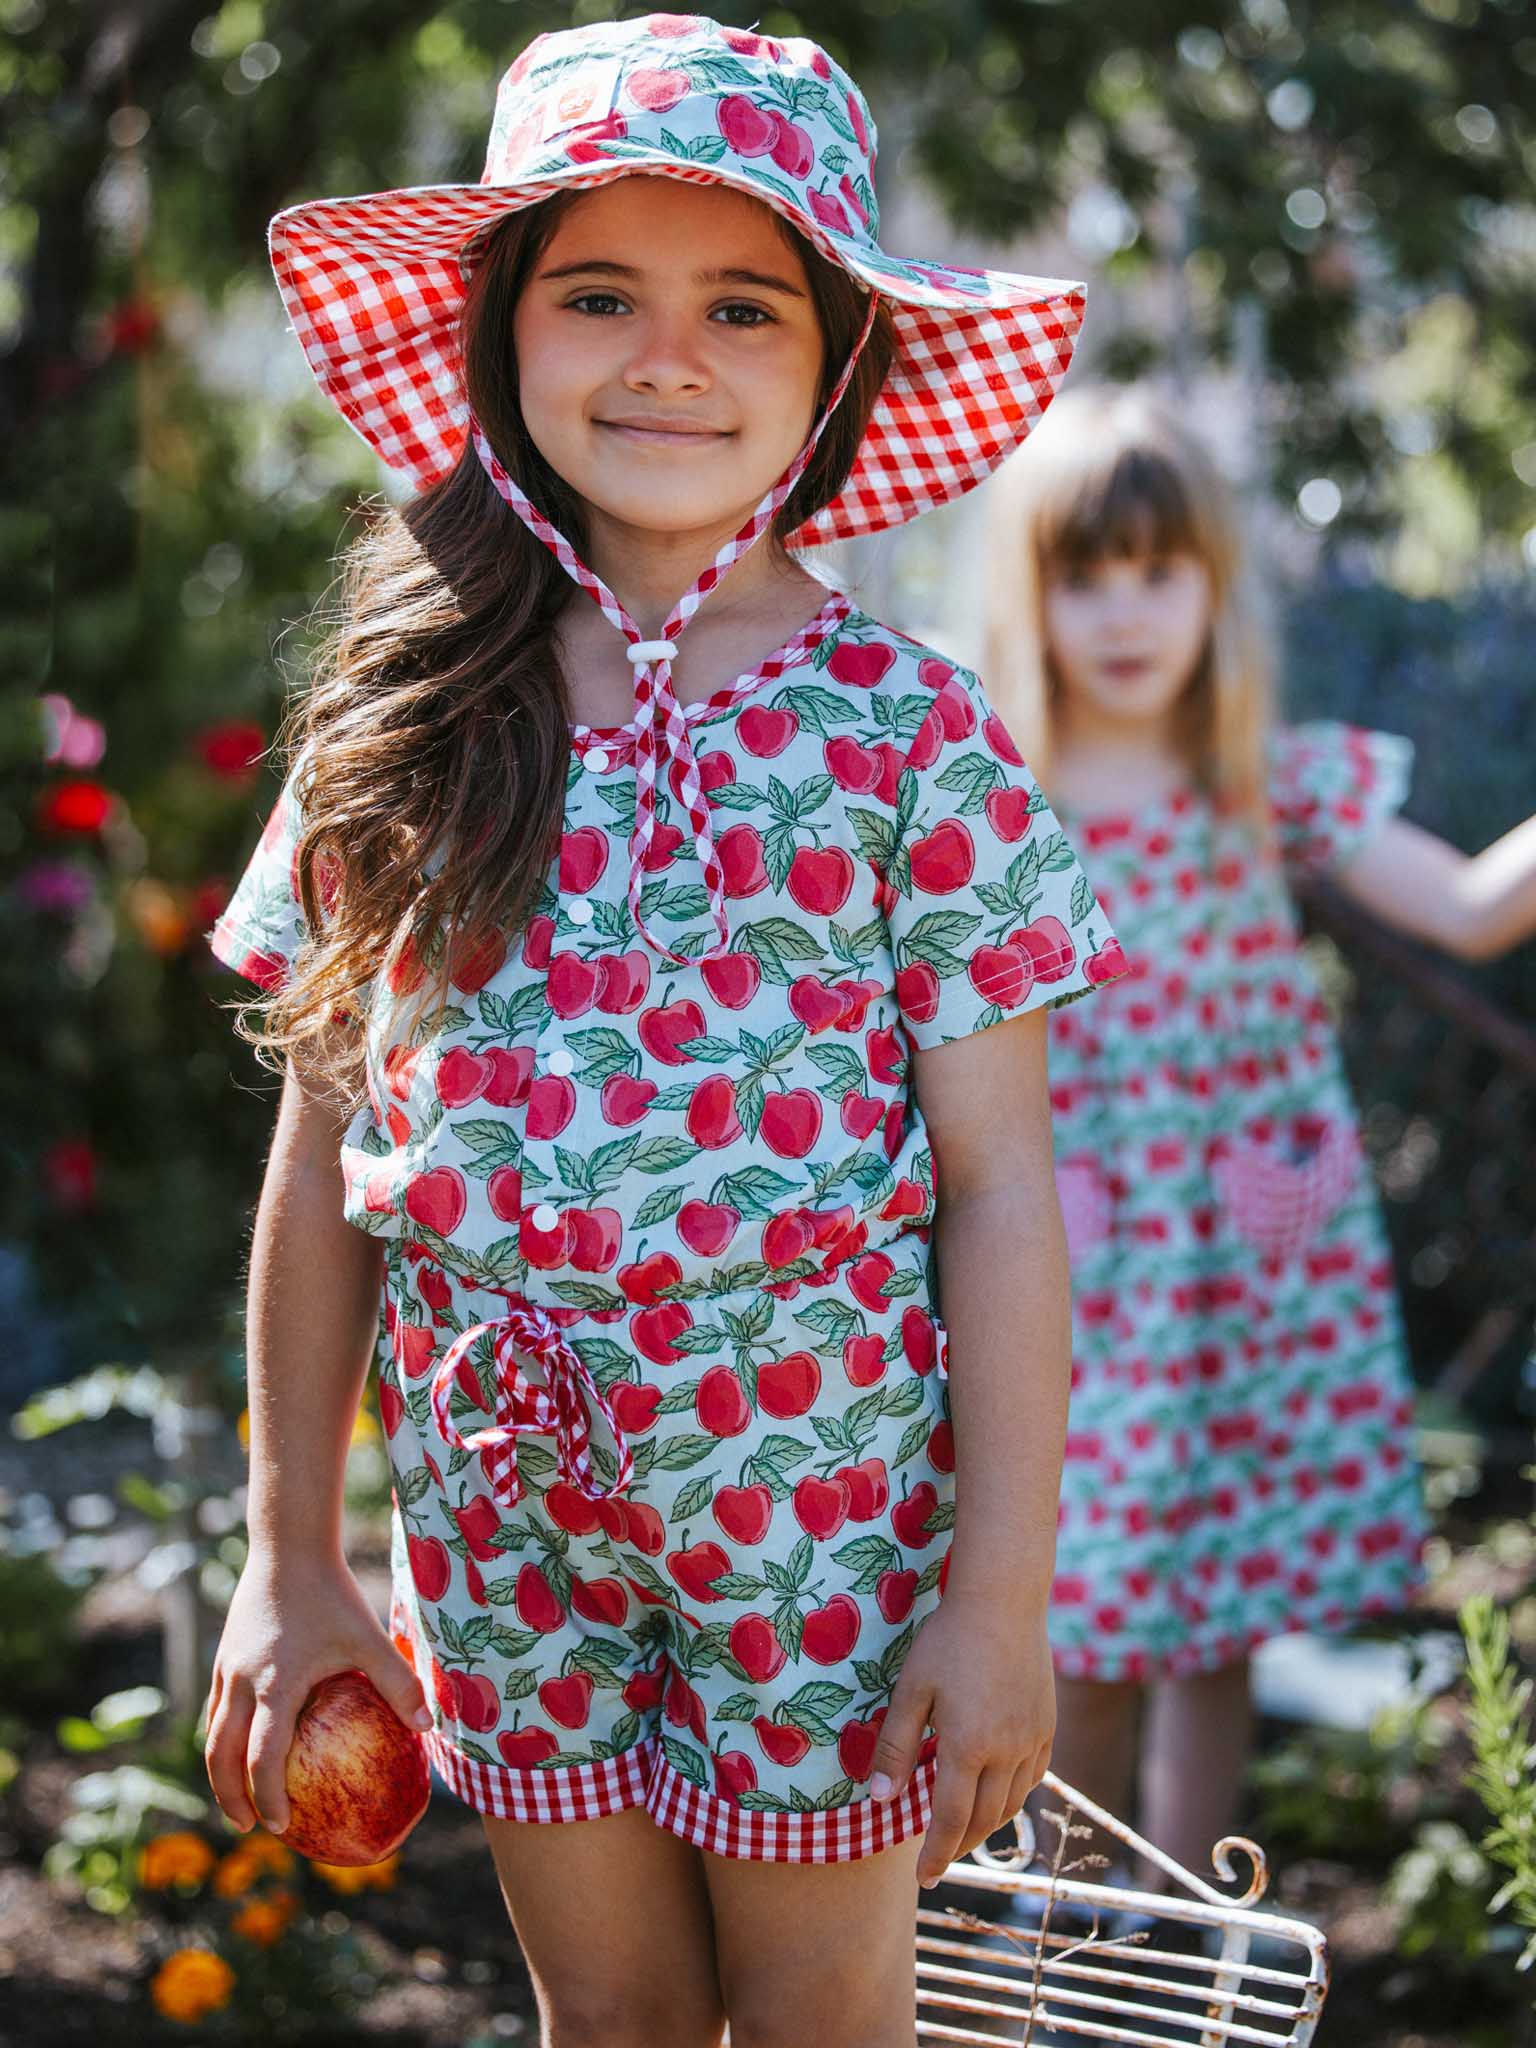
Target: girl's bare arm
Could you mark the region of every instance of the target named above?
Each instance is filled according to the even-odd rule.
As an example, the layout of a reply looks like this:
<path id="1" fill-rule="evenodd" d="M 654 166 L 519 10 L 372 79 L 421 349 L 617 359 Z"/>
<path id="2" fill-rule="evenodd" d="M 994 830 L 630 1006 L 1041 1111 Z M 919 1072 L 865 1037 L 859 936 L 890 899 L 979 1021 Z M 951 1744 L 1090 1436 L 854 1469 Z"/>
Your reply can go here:
<path id="1" fill-rule="evenodd" d="M 325 1095 L 289 1066 L 256 1219 L 249 1286 L 247 1336 L 250 1424 L 249 1557 L 226 1618 L 208 1701 L 207 1768 L 222 1810 L 243 1830 L 262 1820 L 278 1833 L 287 1825 L 284 1767 L 298 1710 L 316 1682 L 338 1670 L 363 1669 L 403 1720 L 428 1726 L 424 1696 L 412 1670 L 399 1656 L 347 1567 L 341 1542 L 345 1458 L 378 1324 L 380 1246 L 344 1220 L 338 1150 L 345 1122 Z"/>
<path id="2" fill-rule="evenodd" d="M 1410 935 L 1430 941 L 1455 956 L 1470 960 L 1490 960 L 1536 932 L 1536 819 L 1527 819 L 1475 856 L 1465 854 L 1442 839 L 1402 819 L 1392 819 L 1334 879 L 1342 889 L 1378 917 Z"/>
<path id="3" fill-rule="evenodd" d="M 915 1640 L 882 1729 L 874 1770 L 899 1789 L 913 1766 L 925 1724 L 939 1734 L 939 1770 L 919 1878 L 925 1884 L 1017 1810 L 1046 1768 L 1055 1726 L 1054 1686 L 1046 1630 L 1070 1372 L 1070 1316 L 1066 1243 L 1053 1172 L 1048 1090 L 1046 1012 L 1039 1011 L 917 1056 L 917 1090 L 934 1149 L 938 1202 L 937 1252 L 942 1308 L 950 1342 L 950 1394 L 956 1450 L 956 1514 L 946 1594 Z"/>

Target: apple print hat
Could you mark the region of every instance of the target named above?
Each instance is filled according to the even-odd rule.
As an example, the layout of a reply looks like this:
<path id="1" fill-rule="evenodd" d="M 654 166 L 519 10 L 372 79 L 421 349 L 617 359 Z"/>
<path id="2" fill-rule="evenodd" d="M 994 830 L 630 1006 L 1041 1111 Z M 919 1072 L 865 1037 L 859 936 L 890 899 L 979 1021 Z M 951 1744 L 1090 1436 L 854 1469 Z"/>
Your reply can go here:
<path id="1" fill-rule="evenodd" d="M 1083 288 L 1075 283 L 897 259 L 876 241 L 875 127 L 858 87 L 815 43 L 728 28 L 702 16 L 660 13 L 537 36 L 501 79 L 482 180 L 302 203 L 277 214 L 269 229 L 270 260 L 295 333 L 322 391 L 390 466 L 424 489 L 455 466 L 469 437 L 496 490 L 623 632 L 635 671 L 637 806 L 630 895 L 638 927 L 658 952 L 669 953 L 639 917 L 643 856 L 655 827 L 655 778 L 667 769 L 689 815 L 722 951 L 727 943 L 722 874 L 670 668 L 676 636 L 726 571 L 762 535 L 793 488 L 845 390 L 883 297 L 893 318 L 894 354 L 843 490 L 788 539 L 797 549 L 888 529 L 962 494 L 986 477 L 1028 436 L 1066 375 L 1083 317 Z M 870 293 L 863 334 L 797 460 L 675 608 L 657 641 L 646 641 L 619 602 L 508 476 L 469 412 L 458 333 L 468 276 L 489 230 L 511 211 L 637 172 L 726 185 L 768 204 Z"/>

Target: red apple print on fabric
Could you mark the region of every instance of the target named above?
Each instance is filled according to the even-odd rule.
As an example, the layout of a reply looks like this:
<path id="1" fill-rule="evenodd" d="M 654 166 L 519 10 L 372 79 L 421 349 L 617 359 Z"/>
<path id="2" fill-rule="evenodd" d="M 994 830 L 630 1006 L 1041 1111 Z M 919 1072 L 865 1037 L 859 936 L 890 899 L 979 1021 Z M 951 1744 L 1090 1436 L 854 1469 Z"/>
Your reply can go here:
<path id="1" fill-rule="evenodd" d="M 999 840 L 1011 844 L 1023 839 L 1030 829 L 1032 818 L 1031 802 L 1028 792 L 1018 788 L 1006 786 L 991 790 L 984 801 L 984 810 L 988 823 Z"/>
<path id="2" fill-rule="evenodd" d="M 641 68 L 628 73 L 624 87 L 636 105 L 655 113 L 665 113 L 687 94 L 690 86 L 689 74 L 685 71 L 654 68 Z"/>
<path id="3" fill-rule="evenodd" d="M 686 1304 L 681 1302 L 665 1302 L 637 1312 L 629 1321 L 630 1338 L 639 1355 L 653 1364 L 676 1364 L 685 1354 L 675 1346 L 674 1340 L 693 1325 L 693 1318 Z"/>
<path id="4" fill-rule="evenodd" d="M 611 1075 L 603 1084 L 600 1097 L 601 1113 L 606 1122 L 618 1128 L 627 1128 L 644 1119 L 659 1091 L 656 1082 L 638 1079 L 626 1073 Z"/>
<path id="5" fill-rule="evenodd" d="M 766 1716 L 759 1715 L 752 1723 L 754 1732 L 763 1751 L 770 1761 L 783 1768 L 792 1768 L 800 1763 L 810 1749 L 810 1737 L 801 1729 L 789 1724 L 775 1723 Z"/>
<path id="6" fill-rule="evenodd" d="M 452 1047 L 440 1061 L 434 1075 L 434 1084 L 439 1099 L 447 1108 L 460 1109 L 481 1097 L 496 1075 L 495 1063 L 488 1054 L 476 1054 L 462 1047 Z"/>
<path id="7" fill-rule="evenodd" d="M 896 661 L 896 651 L 889 645 L 880 641 L 866 644 L 845 640 L 840 642 L 827 663 L 827 673 L 840 682 L 864 690 L 874 690 Z"/>
<path id="8" fill-rule="evenodd" d="M 809 1088 L 767 1095 L 762 1108 L 760 1135 L 766 1147 L 781 1158 L 800 1159 L 812 1150 L 820 1131 L 823 1111 L 820 1097 Z"/>
<path id="9" fill-rule="evenodd" d="M 704 1013 L 698 1004 L 690 1000 L 680 1000 L 643 1011 L 638 1019 L 638 1038 L 651 1058 L 667 1066 L 686 1065 L 693 1056 L 679 1048 L 690 1040 L 704 1035 L 705 1027 Z"/>
<path id="10" fill-rule="evenodd" d="M 512 1769 L 531 1770 L 559 1753 L 561 1744 L 552 1731 L 540 1728 L 502 1731 L 497 1737 L 497 1748 L 504 1762 Z"/>
<path id="11" fill-rule="evenodd" d="M 410 1571 L 417 1590 L 423 1599 L 433 1603 L 440 1600 L 447 1591 L 452 1575 L 451 1555 L 440 1538 L 413 1536 L 407 1537 L 407 1549 Z"/>
<path id="12" fill-rule="evenodd" d="M 912 883 L 915 890 L 929 895 L 950 895 L 965 887 L 975 871 L 975 844 L 970 831 L 960 819 L 943 819 L 926 835 L 915 843 L 911 850 Z"/>
<path id="13" fill-rule="evenodd" d="M 838 1592 L 824 1604 L 806 1615 L 801 1647 L 805 1656 L 822 1665 L 840 1664 L 850 1656 L 860 1636 L 864 1619 L 858 1604 L 848 1593 Z"/>
<path id="14" fill-rule="evenodd" d="M 684 1245 L 700 1257 L 718 1258 L 730 1245 L 741 1222 L 740 1212 L 728 1204 L 715 1204 L 694 1199 L 684 1203 L 678 1213 L 677 1224 L 678 1234 Z"/>
<path id="15" fill-rule="evenodd" d="M 896 993 L 904 1015 L 917 1024 L 927 1023 L 937 1016 L 942 996 L 941 984 L 934 968 L 928 962 L 915 962 L 899 970 L 896 977 Z"/>
<path id="16" fill-rule="evenodd" d="M 715 1150 L 734 1144 L 743 1134 L 736 1108 L 735 1085 L 727 1075 L 712 1075 L 695 1085 L 686 1115 L 686 1126 L 690 1137 L 703 1149 Z"/>
<path id="17" fill-rule="evenodd" d="M 540 1567 L 529 1561 L 518 1572 L 515 1584 L 515 1604 L 517 1613 L 526 1628 L 548 1634 L 561 1627 L 565 1618 L 565 1611 Z"/>
<path id="18" fill-rule="evenodd" d="M 655 1425 L 662 1396 L 662 1388 L 653 1386 L 638 1386 L 626 1381 L 619 1383 L 610 1390 L 608 1397 L 619 1426 L 629 1436 L 645 1435 Z"/>
<path id="19" fill-rule="evenodd" d="M 449 955 L 449 980 L 464 995 L 472 995 L 499 975 L 506 957 L 506 935 L 501 932 L 487 932 L 472 940 L 459 940 Z"/>
<path id="20" fill-rule="evenodd" d="M 780 117 L 771 111 L 760 107 L 744 94 L 730 94 L 716 103 L 716 117 L 721 134 L 730 148 L 739 156 L 748 158 L 767 154 L 778 139 Z"/>
<path id="21" fill-rule="evenodd" d="M 852 224 L 847 212 L 835 197 L 819 189 L 807 190 L 806 199 L 811 213 L 824 226 L 839 234 L 846 235 L 852 233 Z"/>
<path id="22" fill-rule="evenodd" d="M 736 1543 L 753 1546 L 761 1543 L 767 1535 L 773 1519 L 774 1505 L 772 1493 L 765 1483 L 746 1486 L 722 1486 L 716 1492 L 711 1508 L 715 1519 L 726 1536 Z"/>
<path id="23" fill-rule="evenodd" d="M 788 873 L 787 884 L 789 894 L 800 908 L 815 916 L 834 916 L 847 902 L 853 886 L 854 866 L 851 856 L 839 846 L 820 849 L 801 847 L 795 854 Z"/>
<path id="24" fill-rule="evenodd" d="M 787 1420 L 807 1414 L 813 1406 L 821 1386 L 821 1369 L 816 1359 L 809 1351 L 798 1351 L 785 1358 L 762 1365 L 758 1370 L 757 1391 L 758 1405 L 763 1412 L 778 1419 Z"/>
<path id="25" fill-rule="evenodd" d="M 840 789 L 853 794 L 866 794 L 875 790 L 882 778 L 883 760 L 877 747 L 866 747 L 850 735 L 838 735 L 824 742 L 823 755 L 826 769 Z"/>
<path id="26" fill-rule="evenodd" d="M 412 1179 L 407 1185 L 404 1204 L 407 1215 L 414 1221 L 444 1236 L 451 1236 L 463 1219 L 467 1204 L 467 1192 L 463 1176 L 453 1168 L 437 1167 Z"/>
<path id="27" fill-rule="evenodd" d="M 558 867 L 558 884 L 562 894 L 584 894 L 593 887 L 605 871 L 609 856 L 608 837 L 594 825 L 563 834 Z"/>
<path id="28" fill-rule="evenodd" d="M 741 744 L 750 754 L 763 759 L 772 759 L 783 753 L 799 731 L 799 719 L 791 708 L 770 708 L 749 704 L 738 719 L 736 731 Z"/>
<path id="29" fill-rule="evenodd" d="M 711 1583 L 731 1571 L 730 1555 L 718 1544 L 707 1540 L 669 1554 L 666 1559 L 667 1571 L 692 1601 L 713 1602 L 721 1598 Z"/>
<path id="30" fill-rule="evenodd" d="M 717 838 L 716 849 L 721 864 L 726 897 L 737 900 L 757 895 L 770 886 L 761 835 L 751 824 L 741 823 L 729 827 Z"/>
<path id="31" fill-rule="evenodd" d="M 727 954 L 701 963 L 700 974 L 712 998 L 724 1008 L 735 1011 L 745 1008 L 757 994 L 762 982 L 762 968 L 754 954 L 742 952 Z"/>
<path id="32" fill-rule="evenodd" d="M 728 1637 L 731 1652 L 753 1683 L 763 1684 L 777 1676 L 787 1663 L 787 1654 L 769 1620 L 760 1614 L 750 1613 L 739 1617 L 731 1626 Z"/>
<path id="33" fill-rule="evenodd" d="M 898 1542 L 909 1548 L 920 1549 L 928 1547 L 935 1539 L 935 1532 L 925 1526 L 938 1504 L 938 1497 L 934 1484 L 925 1480 L 918 1483 L 905 1498 L 891 1510 L 891 1524 Z"/>
<path id="34" fill-rule="evenodd" d="M 723 1438 L 737 1436 L 745 1431 L 751 1421 L 751 1410 L 737 1374 L 731 1366 L 720 1364 L 709 1369 L 700 1379 L 695 1399 L 695 1408 L 700 1428 L 710 1435 Z"/>
<path id="35" fill-rule="evenodd" d="M 595 1005 L 603 977 L 600 965 L 570 952 L 564 952 L 551 956 L 548 979 L 548 1000 L 556 1016 L 568 1020 L 580 1017 Z"/>
<path id="36" fill-rule="evenodd" d="M 642 950 L 633 949 L 625 953 L 605 956 L 598 964 L 599 975 L 595 999 L 596 1007 L 608 1015 L 624 1015 L 639 1008 L 648 994 L 651 974 L 650 956 Z"/>

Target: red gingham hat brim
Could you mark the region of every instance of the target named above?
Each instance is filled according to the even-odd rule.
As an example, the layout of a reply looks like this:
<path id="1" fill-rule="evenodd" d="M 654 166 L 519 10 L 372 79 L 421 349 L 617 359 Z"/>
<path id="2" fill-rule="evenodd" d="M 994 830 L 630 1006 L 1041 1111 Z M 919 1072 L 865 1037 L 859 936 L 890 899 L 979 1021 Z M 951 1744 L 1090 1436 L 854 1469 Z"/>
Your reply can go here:
<path id="1" fill-rule="evenodd" d="M 590 188 L 638 172 L 732 186 L 769 205 L 763 192 L 717 172 L 659 157 L 654 164 L 587 164 L 518 185 L 438 185 L 299 204 L 276 215 L 268 231 L 272 266 L 292 326 L 321 390 L 386 463 L 422 489 L 455 466 L 464 444 L 468 406 L 462 383 L 458 327 L 473 239 L 502 217 L 562 190 Z M 897 348 L 848 479 L 839 496 L 791 537 L 791 546 L 807 547 L 893 528 L 966 492 L 992 472 L 1036 425 L 1066 375 L 1084 316 L 1080 283 L 901 263 L 859 237 L 833 234 L 798 209 L 779 204 L 778 209 L 823 255 L 884 296 L 892 315 Z"/>

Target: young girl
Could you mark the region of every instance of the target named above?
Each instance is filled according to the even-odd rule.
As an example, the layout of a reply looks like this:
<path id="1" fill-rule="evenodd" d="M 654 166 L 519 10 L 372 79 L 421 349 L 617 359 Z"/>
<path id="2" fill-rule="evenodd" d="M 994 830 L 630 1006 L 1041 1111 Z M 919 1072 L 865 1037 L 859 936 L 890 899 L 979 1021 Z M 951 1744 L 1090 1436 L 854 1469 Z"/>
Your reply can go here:
<path id="1" fill-rule="evenodd" d="M 484 182 L 297 206 L 273 222 L 272 258 L 296 332 L 327 395 L 420 493 L 357 546 L 340 630 L 302 707 L 285 792 L 212 942 L 270 994 L 255 1039 L 287 1072 L 251 1261 L 251 1550 L 216 1660 L 207 1741 L 211 1782 L 235 1823 L 285 1827 L 284 1761 L 297 1708 L 322 1675 L 356 1665 L 425 1736 L 440 1775 L 481 1812 L 551 2042 L 684 2047 L 822 2041 L 892 2048 L 913 2038 L 913 1892 L 1015 1810 L 1043 1773 L 1054 1722 L 1045 1624 L 1069 1358 L 1065 1244 L 1051 1171 L 1044 1014 L 1114 972 L 1109 928 L 1037 787 L 971 675 L 865 616 L 788 551 L 897 523 L 970 487 L 1026 436 L 1067 367 L 1081 312 L 1074 286 L 899 262 L 874 241 L 873 132 L 862 97 L 817 47 L 662 14 L 537 39 L 502 82 Z M 374 1338 L 395 1490 L 392 1649 L 340 1551 L 343 1454 Z"/>
<path id="2" fill-rule="evenodd" d="M 1536 929 L 1536 820 L 1473 859 L 1395 816 L 1408 784 L 1411 748 L 1402 738 L 1327 722 L 1272 728 L 1263 638 L 1239 559 L 1235 511 L 1200 445 L 1145 394 L 1086 390 L 1064 401 L 1026 460 L 1009 468 L 994 504 L 987 654 L 1000 706 L 1071 829 L 1131 968 L 1103 1001 L 1053 1019 L 1050 1049 L 1056 1156 L 1074 1278 L 1073 1378 L 1051 1623 L 1061 1713 L 1053 1768 L 1116 1812 L 1126 1812 L 1139 1763 L 1142 1830 L 1187 1865 L 1201 1869 L 1233 1818 L 1249 1742 L 1248 1652 L 1289 1629 L 1335 1629 L 1404 1604 L 1416 1582 L 1422 1522 L 1411 1450 L 1412 1403 L 1386 1241 L 1325 1004 L 1299 948 L 1288 881 L 1324 871 L 1380 918 L 1466 958 L 1486 958 Z"/>

